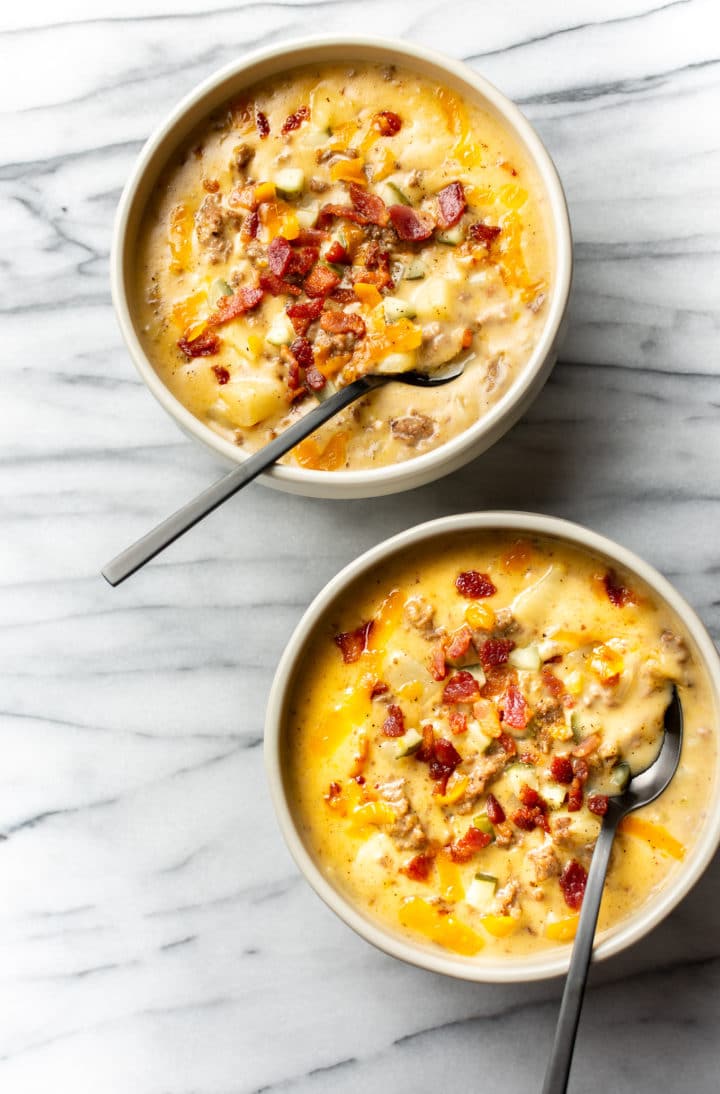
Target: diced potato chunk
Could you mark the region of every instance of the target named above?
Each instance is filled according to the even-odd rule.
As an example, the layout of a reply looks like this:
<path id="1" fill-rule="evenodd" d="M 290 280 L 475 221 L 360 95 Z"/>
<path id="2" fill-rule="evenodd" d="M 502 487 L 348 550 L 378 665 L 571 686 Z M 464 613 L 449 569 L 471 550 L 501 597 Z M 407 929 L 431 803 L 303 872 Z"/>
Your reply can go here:
<path id="1" fill-rule="evenodd" d="M 240 427 L 251 427 L 286 407 L 284 388 L 279 382 L 259 377 L 241 378 L 225 385 L 220 392 L 220 396 L 225 403 L 232 420 Z"/>
<path id="2" fill-rule="evenodd" d="M 436 277 L 429 277 L 419 285 L 414 294 L 414 302 L 418 317 L 422 320 L 428 320 L 441 319 L 450 317 L 453 303 L 453 297 L 457 287 L 450 282 Z"/>

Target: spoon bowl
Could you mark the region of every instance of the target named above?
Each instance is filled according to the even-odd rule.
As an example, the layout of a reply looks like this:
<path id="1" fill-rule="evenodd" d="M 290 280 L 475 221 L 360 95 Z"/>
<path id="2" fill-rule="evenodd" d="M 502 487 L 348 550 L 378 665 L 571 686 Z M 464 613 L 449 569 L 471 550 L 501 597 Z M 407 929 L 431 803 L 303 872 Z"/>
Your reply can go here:
<path id="1" fill-rule="evenodd" d="M 619 823 L 629 813 L 656 800 L 667 787 L 677 770 L 681 753 L 683 734 L 683 714 L 677 688 L 673 687 L 671 700 L 664 717 L 664 735 L 657 758 L 643 771 L 632 777 L 622 793 L 608 798 L 607 809 L 593 853 L 582 905 L 578 927 L 562 999 L 554 1043 L 542 1090 L 544 1094 L 562 1094 L 566 1091 L 590 962 L 598 917 L 610 855 Z"/>

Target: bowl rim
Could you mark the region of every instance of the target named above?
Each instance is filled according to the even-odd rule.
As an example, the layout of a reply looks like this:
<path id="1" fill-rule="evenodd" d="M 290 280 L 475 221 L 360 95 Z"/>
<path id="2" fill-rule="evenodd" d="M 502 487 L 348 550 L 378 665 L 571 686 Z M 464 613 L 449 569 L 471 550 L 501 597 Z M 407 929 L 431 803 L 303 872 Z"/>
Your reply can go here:
<path id="1" fill-rule="evenodd" d="M 424 522 L 383 541 L 344 566 L 315 597 L 296 626 L 281 657 L 269 692 L 264 731 L 264 751 L 266 775 L 279 827 L 297 867 L 321 899 L 360 936 L 384 952 L 425 970 L 477 982 L 522 982 L 556 977 L 567 972 L 571 949 L 554 949 L 520 958 L 466 958 L 416 944 L 363 913 L 328 880 L 307 849 L 294 822 L 285 790 L 281 752 L 284 707 L 295 668 L 303 653 L 306 640 L 333 601 L 353 581 L 379 563 L 406 549 L 442 536 L 475 531 L 509 531 L 553 537 L 608 558 L 639 577 L 665 602 L 681 621 L 695 645 L 712 687 L 716 722 L 720 713 L 720 656 L 710 636 L 696 612 L 663 575 L 637 555 L 603 535 L 565 519 L 533 513 L 510 511 L 469 512 Z M 720 800 L 708 808 L 707 819 L 701 837 L 663 890 L 615 927 L 606 932 L 594 951 L 594 961 L 610 958 L 646 935 L 665 918 L 695 885 L 711 861 L 720 842 Z M 720 766 L 720 751 L 716 758 L 715 778 L 717 783 Z"/>
<path id="2" fill-rule="evenodd" d="M 138 373 L 157 401 L 185 432 L 231 462 L 241 464 L 248 456 L 193 415 L 171 392 L 155 370 L 136 332 L 124 273 L 135 249 L 129 237 L 130 218 L 140 191 L 160 148 L 172 135 L 175 149 L 188 134 L 181 131 L 189 113 L 223 84 L 248 73 L 248 83 L 254 82 L 253 68 L 286 59 L 288 69 L 312 62 L 314 52 L 326 50 L 340 51 L 351 57 L 353 50 L 374 51 L 412 68 L 413 61 L 436 67 L 494 109 L 526 151 L 546 191 L 549 213 L 549 232 L 554 250 L 554 277 L 541 336 L 524 368 L 490 411 L 460 433 L 426 453 L 384 467 L 329 472 L 278 464 L 261 476 L 261 481 L 282 489 L 334 497 L 372 496 L 411 488 L 442 476 L 486 449 L 510 428 L 542 386 L 552 367 L 569 300 L 573 267 L 572 234 L 566 199 L 558 172 L 541 138 L 513 101 L 468 65 L 427 47 L 379 36 L 327 35 L 291 39 L 252 51 L 215 71 L 191 90 L 160 122 L 143 146 L 120 197 L 114 224 L 110 258 L 111 297 L 123 339 Z"/>

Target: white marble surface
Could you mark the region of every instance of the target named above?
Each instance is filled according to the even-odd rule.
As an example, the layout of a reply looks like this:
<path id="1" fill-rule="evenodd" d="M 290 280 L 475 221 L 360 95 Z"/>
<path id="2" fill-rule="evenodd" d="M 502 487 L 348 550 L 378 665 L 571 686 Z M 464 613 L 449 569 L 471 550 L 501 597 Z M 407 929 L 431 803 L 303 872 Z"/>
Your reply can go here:
<path id="1" fill-rule="evenodd" d="M 559 984 L 473 987 L 408 969 L 369 948 L 331 915 L 301 881 L 278 835 L 263 781 L 260 723 L 273 668 L 294 623 L 323 582 L 359 551 L 418 520 L 475 507 L 535 508 L 581 520 L 640 551 L 671 577 L 720 636 L 720 478 L 718 318 L 720 179 L 720 13 L 714 0 L 591 0 L 587 2 L 383 0 L 213 4 L 207 8 L 191 0 L 40 0 L 1 8 L 2 199 L 0 429 L 3 528 L 0 537 L 0 965 L 0 1089 L 7 1094 L 240 1094 L 267 1091 L 415 1094 L 435 1089 L 537 1091 L 553 1027 Z M 113 320 L 106 274 L 111 222 L 122 185 L 145 136 L 184 92 L 245 48 L 318 29 L 393 33 L 464 57 L 520 103 L 549 145 L 566 184 L 576 236 L 577 271 L 570 330 L 560 364 L 529 415 L 492 452 L 448 480 L 402 497 L 366 503 L 332 503 L 285 497 L 255 485 L 126 586 L 113 592 L 97 575 L 102 562 L 217 475 L 212 457 L 184 440 L 137 380 Z M 720 868 L 717 861 L 679 909 L 646 941 L 594 971 L 571 1088 L 578 1092 L 718 1091 Z"/>

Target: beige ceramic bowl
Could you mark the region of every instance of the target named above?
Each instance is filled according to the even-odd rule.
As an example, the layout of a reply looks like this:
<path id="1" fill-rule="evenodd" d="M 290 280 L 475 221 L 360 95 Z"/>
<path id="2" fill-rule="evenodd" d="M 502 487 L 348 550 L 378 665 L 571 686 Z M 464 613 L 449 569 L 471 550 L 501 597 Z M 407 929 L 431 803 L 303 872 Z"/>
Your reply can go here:
<path id="1" fill-rule="evenodd" d="M 321 38 L 292 42 L 249 54 L 208 78 L 177 106 L 145 145 L 123 193 L 117 213 L 111 257 L 112 296 L 120 328 L 135 365 L 150 390 L 183 431 L 235 465 L 245 459 L 242 452 L 191 414 L 165 386 L 142 347 L 132 312 L 132 286 L 136 237 L 143 210 L 160 172 L 191 131 L 219 105 L 252 83 L 303 64 L 348 60 L 399 64 L 449 85 L 502 120 L 529 155 L 547 192 L 551 239 L 555 255 L 554 282 L 545 311 L 545 326 L 527 366 L 487 416 L 438 448 L 408 461 L 377 469 L 331 472 L 278 465 L 261 477 L 266 484 L 290 492 L 318 497 L 351 498 L 379 496 L 419 486 L 457 469 L 493 444 L 519 419 L 542 388 L 555 361 L 570 290 L 572 267 L 572 242 L 566 202 L 555 167 L 538 136 L 514 104 L 468 67 L 430 50 L 397 41 L 359 38 Z"/>
<path id="2" fill-rule="evenodd" d="M 570 949 L 567 945 L 516 958 L 464 957 L 413 940 L 366 914 L 330 883 L 325 873 L 305 845 L 295 821 L 284 775 L 284 717 L 293 676 L 311 633 L 330 606 L 361 575 L 394 556 L 427 541 L 469 531 L 509 531 L 553 537 L 595 553 L 620 566 L 646 583 L 679 619 L 689 635 L 695 657 L 705 666 L 712 687 L 716 727 L 720 716 L 720 661 L 715 647 L 697 615 L 666 579 L 641 559 L 615 543 L 574 523 L 531 513 L 489 512 L 454 516 L 419 525 L 380 544 L 345 567 L 313 601 L 293 633 L 277 670 L 270 693 L 265 726 L 265 755 L 268 780 L 281 831 L 300 870 L 324 902 L 361 936 L 387 953 L 425 969 L 468 980 L 507 982 L 547 978 L 567 972 Z M 662 890 L 626 919 L 601 935 L 595 950 L 595 959 L 604 959 L 621 951 L 648 933 L 679 903 L 701 876 L 716 851 L 720 838 L 720 797 L 716 792 L 712 799 L 715 804 L 687 857 L 680 863 Z M 720 782 L 720 757 L 714 776 L 715 788 Z"/>

